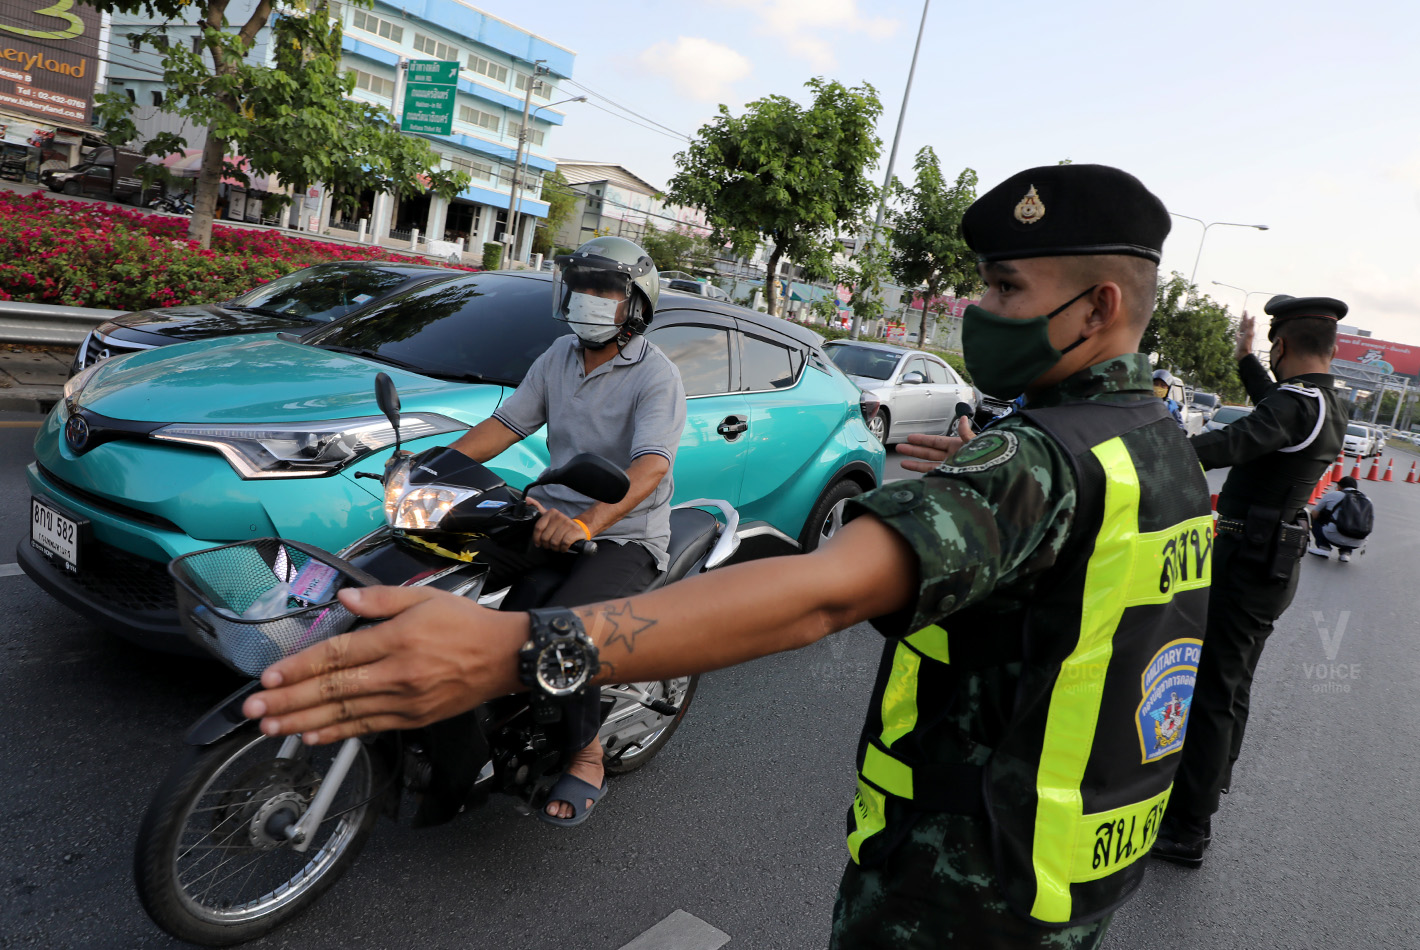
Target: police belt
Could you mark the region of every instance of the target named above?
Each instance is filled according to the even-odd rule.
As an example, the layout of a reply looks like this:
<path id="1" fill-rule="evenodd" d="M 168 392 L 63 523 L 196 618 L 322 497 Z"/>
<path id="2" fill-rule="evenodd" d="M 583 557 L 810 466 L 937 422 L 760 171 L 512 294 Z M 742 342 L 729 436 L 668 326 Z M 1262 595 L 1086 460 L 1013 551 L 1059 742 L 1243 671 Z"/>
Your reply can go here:
<path id="1" fill-rule="evenodd" d="M 1231 534 L 1242 537 L 1245 533 L 1245 526 L 1243 522 L 1230 519 L 1219 518 L 1215 524 L 1216 530 L 1220 533 Z"/>

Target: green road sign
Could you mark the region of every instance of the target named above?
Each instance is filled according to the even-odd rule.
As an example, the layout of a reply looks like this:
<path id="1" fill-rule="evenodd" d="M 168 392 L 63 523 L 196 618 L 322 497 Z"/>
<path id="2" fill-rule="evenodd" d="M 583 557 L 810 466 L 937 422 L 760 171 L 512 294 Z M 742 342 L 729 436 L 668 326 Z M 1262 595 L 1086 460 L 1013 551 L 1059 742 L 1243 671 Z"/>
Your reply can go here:
<path id="1" fill-rule="evenodd" d="M 443 135 L 451 134 L 454 109 L 456 99 L 459 64 L 455 61 L 409 61 L 401 127 L 401 131 Z"/>

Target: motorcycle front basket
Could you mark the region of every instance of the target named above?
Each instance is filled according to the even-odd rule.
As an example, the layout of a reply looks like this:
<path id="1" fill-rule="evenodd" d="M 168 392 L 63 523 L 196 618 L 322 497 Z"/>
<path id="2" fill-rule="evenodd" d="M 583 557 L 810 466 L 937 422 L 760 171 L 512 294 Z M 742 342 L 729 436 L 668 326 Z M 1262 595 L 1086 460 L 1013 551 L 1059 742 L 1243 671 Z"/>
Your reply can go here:
<path id="1" fill-rule="evenodd" d="M 278 538 L 264 538 L 219 546 L 175 558 L 168 569 L 175 581 L 180 619 L 185 632 L 196 643 L 235 670 L 249 676 L 259 676 L 268 665 L 352 628 L 357 619 L 339 603 L 335 595 L 344 587 L 373 585 L 376 581 L 348 563 L 316 547 Z"/>

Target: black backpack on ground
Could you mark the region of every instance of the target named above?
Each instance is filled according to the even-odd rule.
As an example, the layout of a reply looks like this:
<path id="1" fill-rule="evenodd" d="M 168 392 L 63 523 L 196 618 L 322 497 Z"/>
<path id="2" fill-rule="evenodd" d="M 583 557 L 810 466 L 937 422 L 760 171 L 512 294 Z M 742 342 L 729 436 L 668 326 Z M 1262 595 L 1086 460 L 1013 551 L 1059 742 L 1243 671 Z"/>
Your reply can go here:
<path id="1" fill-rule="evenodd" d="M 1333 511 L 1333 523 L 1338 531 L 1345 536 L 1359 540 L 1367 537 L 1373 529 L 1373 507 L 1369 498 L 1358 490 L 1343 490 L 1345 496 L 1337 505 Z"/>

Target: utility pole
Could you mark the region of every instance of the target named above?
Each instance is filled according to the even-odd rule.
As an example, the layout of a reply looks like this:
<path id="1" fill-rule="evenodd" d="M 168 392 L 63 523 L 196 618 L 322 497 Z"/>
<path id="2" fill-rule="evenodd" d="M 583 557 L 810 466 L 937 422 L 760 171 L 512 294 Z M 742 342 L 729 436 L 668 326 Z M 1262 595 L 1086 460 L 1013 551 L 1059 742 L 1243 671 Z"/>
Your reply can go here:
<path id="1" fill-rule="evenodd" d="M 521 125 L 518 137 L 518 147 L 513 168 L 512 183 L 509 202 L 507 226 L 505 230 L 505 237 L 510 247 L 510 254 L 514 260 L 517 256 L 516 239 L 516 210 L 518 206 L 518 193 L 520 185 L 520 172 L 524 149 L 528 136 L 528 127 L 531 98 L 538 79 L 545 71 L 543 65 L 546 60 L 538 60 L 533 63 L 534 68 L 528 79 Z"/>
<path id="2" fill-rule="evenodd" d="M 873 230 L 868 237 L 868 243 L 879 241 L 884 220 L 886 204 L 893 177 L 893 173 L 900 137 L 904 122 L 914 74 L 931 0 L 924 0 L 922 15 L 920 23 L 895 133 L 888 160 L 883 190 Z M 860 318 L 855 311 L 851 324 L 850 339 L 858 339 L 860 332 Z M 926 307 L 924 301 L 924 321 Z"/>
<path id="3" fill-rule="evenodd" d="M 394 208 L 394 195 L 387 191 L 381 190 L 376 192 L 374 204 L 371 210 L 371 243 L 377 247 L 381 246 L 381 239 L 389 237 Z M 399 131 L 403 116 L 403 101 L 407 80 L 408 58 L 401 56 L 396 67 L 396 79 L 392 102 L 392 111 L 395 117 L 394 128 Z"/>

